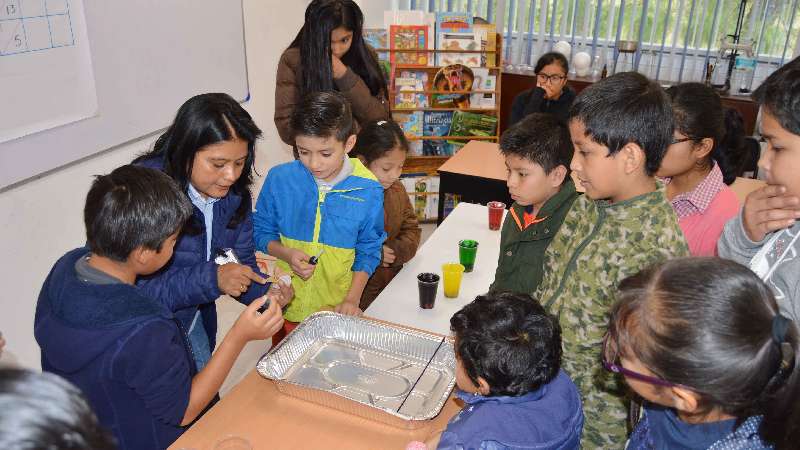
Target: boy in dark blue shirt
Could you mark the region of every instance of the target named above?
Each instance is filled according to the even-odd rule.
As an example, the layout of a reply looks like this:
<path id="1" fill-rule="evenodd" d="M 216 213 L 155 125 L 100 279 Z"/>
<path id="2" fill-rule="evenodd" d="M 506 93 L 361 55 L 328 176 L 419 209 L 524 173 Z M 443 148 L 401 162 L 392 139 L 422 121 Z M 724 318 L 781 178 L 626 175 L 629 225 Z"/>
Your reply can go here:
<path id="1" fill-rule="evenodd" d="M 464 409 L 452 419 L 441 435 L 428 442 L 428 449 L 509 449 L 569 450 L 579 448 L 584 416 L 578 391 L 567 374 L 560 370 L 561 352 L 560 326 L 558 320 L 545 312 L 541 305 L 528 295 L 506 292 L 479 296 L 451 318 L 451 329 L 455 335 L 457 396 L 465 402 Z"/>
<path id="2" fill-rule="evenodd" d="M 268 338 L 279 329 L 283 321 L 277 301 L 273 301 L 264 314 L 256 312 L 267 300 L 265 296 L 255 301 L 244 311 L 203 370 L 197 373 L 186 336 L 171 312 L 160 303 L 146 296 L 134 284 L 138 276 L 155 273 L 170 260 L 178 234 L 192 211 L 188 199 L 168 176 L 156 170 L 133 166 L 123 166 L 95 180 L 87 196 L 84 214 L 88 246 L 70 251 L 55 264 L 41 290 L 35 316 L 35 336 L 41 348 L 43 370 L 62 376 L 80 388 L 97 414 L 101 424 L 113 433 L 120 449 L 132 450 L 166 448 L 196 419 L 214 397 L 244 345 L 251 340 Z"/>

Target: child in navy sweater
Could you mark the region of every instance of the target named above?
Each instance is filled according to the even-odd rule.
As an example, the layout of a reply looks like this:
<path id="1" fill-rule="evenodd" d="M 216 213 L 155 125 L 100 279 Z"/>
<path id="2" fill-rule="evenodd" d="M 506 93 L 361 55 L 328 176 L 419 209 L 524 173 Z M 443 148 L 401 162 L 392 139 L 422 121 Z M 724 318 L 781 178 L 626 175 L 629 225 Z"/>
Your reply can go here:
<path id="1" fill-rule="evenodd" d="M 84 214 L 88 246 L 70 251 L 55 264 L 41 290 L 36 310 L 34 333 L 41 348 L 42 370 L 62 376 L 82 390 L 104 427 L 112 431 L 120 449 L 132 450 L 166 448 L 197 418 L 213 399 L 239 353 L 248 341 L 268 338 L 281 327 L 283 320 L 277 300 L 273 300 L 264 314 L 257 311 L 267 301 L 266 297 L 253 301 L 241 315 L 204 368 L 198 374 L 185 332 L 171 311 L 160 302 L 147 296 L 135 284 L 137 277 L 158 271 L 171 259 L 178 234 L 192 211 L 188 198 L 169 177 L 160 171 L 136 166 L 123 166 L 95 180 L 88 194 Z"/>

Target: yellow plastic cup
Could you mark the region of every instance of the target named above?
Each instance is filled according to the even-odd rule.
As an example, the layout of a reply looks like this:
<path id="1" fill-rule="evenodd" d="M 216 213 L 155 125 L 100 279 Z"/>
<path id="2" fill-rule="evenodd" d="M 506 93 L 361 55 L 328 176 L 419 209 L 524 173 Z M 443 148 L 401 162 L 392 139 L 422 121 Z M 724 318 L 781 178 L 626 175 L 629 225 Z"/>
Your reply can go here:
<path id="1" fill-rule="evenodd" d="M 452 298 L 458 297 L 462 278 L 465 268 L 462 264 L 456 263 L 448 263 L 442 265 L 444 292 L 445 297 Z"/>

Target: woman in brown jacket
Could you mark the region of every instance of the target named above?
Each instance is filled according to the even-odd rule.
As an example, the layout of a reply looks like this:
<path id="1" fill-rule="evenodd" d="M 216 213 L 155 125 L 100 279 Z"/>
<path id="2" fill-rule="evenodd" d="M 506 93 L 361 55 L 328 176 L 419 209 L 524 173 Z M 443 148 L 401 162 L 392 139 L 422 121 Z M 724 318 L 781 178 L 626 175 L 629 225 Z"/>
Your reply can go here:
<path id="1" fill-rule="evenodd" d="M 313 0 L 305 11 L 305 23 L 294 40 L 281 57 L 277 71 L 274 121 L 281 139 L 289 145 L 294 146 L 294 137 L 289 125 L 289 118 L 300 98 L 308 93 L 322 91 L 338 91 L 350 101 L 355 120 L 361 124 L 375 120 L 390 118 L 386 81 L 375 54 L 362 39 L 363 15 L 357 4 L 352 0 Z"/>
<path id="2" fill-rule="evenodd" d="M 403 265 L 414 256 L 419 245 L 421 233 L 417 218 L 406 191 L 399 179 L 408 151 L 408 143 L 400 127 L 392 121 L 382 120 L 366 124 L 359 134 L 355 146 L 349 155 L 359 158 L 376 177 L 384 188 L 384 228 L 388 235 L 383 247 L 381 263 L 369 280 L 363 292 L 360 302 L 360 310 L 365 310 L 401 269 Z"/>

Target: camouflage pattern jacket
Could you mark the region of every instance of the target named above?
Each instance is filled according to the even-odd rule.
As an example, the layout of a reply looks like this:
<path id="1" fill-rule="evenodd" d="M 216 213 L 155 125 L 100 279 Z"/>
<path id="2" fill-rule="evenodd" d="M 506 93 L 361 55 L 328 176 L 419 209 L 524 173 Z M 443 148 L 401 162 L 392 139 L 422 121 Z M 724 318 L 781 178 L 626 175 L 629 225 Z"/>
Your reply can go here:
<path id="1" fill-rule="evenodd" d="M 622 202 L 594 201 L 582 195 L 575 201 L 560 230 L 545 253 L 544 263 L 545 273 L 542 282 L 534 295 L 551 312 L 559 316 L 562 329 L 563 353 L 563 367 L 573 379 L 581 392 L 586 419 L 583 437 L 584 448 L 622 448 L 625 442 L 626 428 L 625 421 L 627 409 L 623 397 L 622 382 L 603 371 L 600 357 L 602 340 L 608 324 L 608 316 L 614 301 L 614 291 L 620 281 L 657 261 L 674 257 L 688 256 L 688 248 L 674 212 L 665 196 L 663 186 L 659 182 L 659 189 Z"/>

